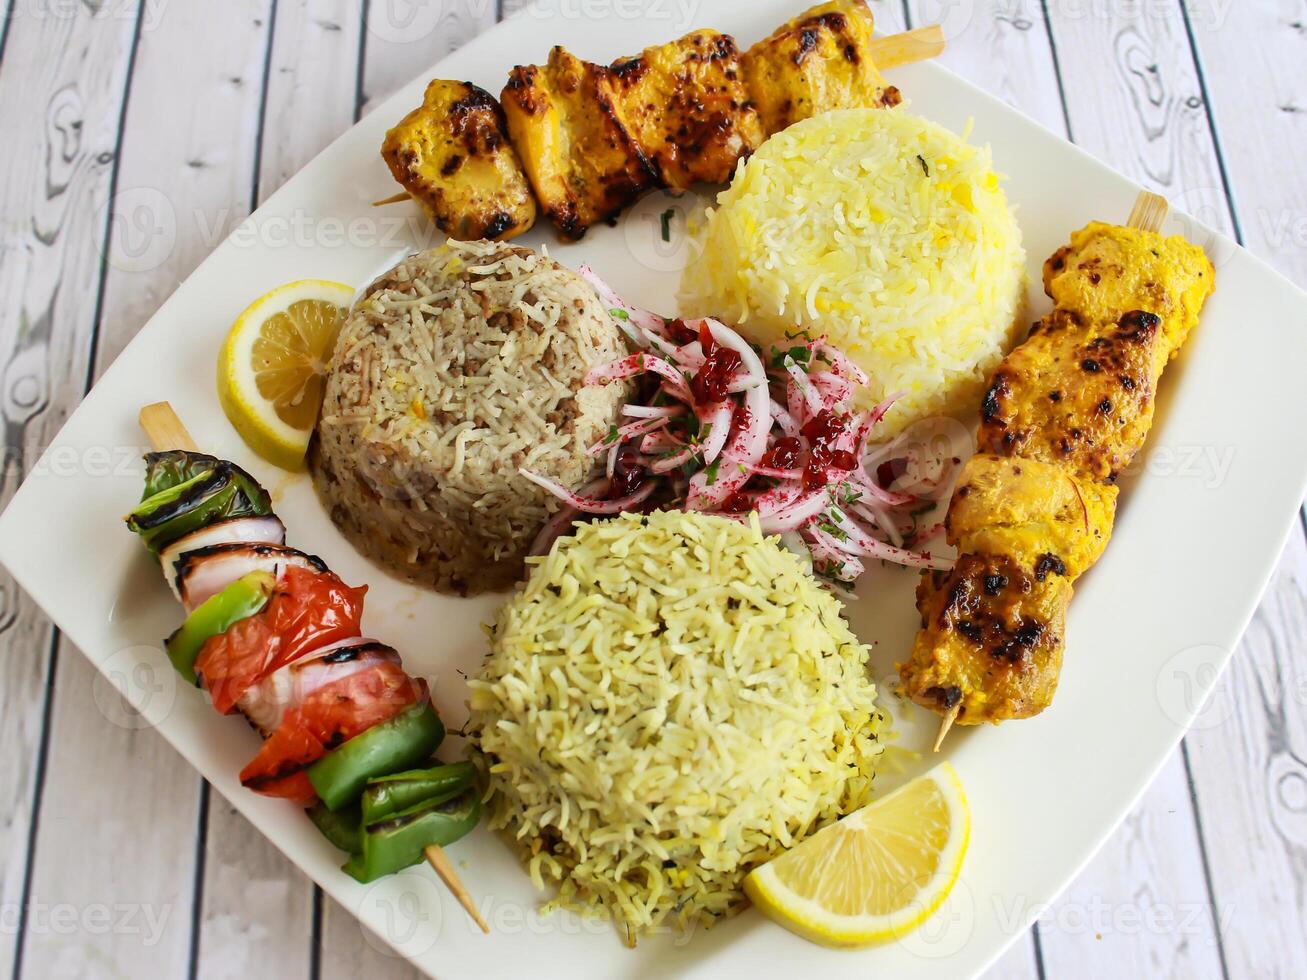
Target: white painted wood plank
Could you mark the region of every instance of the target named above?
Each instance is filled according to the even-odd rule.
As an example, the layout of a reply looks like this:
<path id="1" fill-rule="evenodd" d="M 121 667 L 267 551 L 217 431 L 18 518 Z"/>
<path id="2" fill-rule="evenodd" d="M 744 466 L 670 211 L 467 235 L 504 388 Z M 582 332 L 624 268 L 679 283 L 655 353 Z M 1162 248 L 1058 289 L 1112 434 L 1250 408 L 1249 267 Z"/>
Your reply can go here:
<path id="1" fill-rule="evenodd" d="M 105 206 L 110 196 L 119 117 L 135 31 L 135 8 L 126 3 L 113 21 L 98 20 L 84 7 L 68 8 L 61 17 L 40 16 L 49 6 L 32 0 L 6 5 L 4 61 L 0 68 L 0 130 L 5 133 L 7 151 L 4 182 L 0 187 L 0 322 L 0 410 L 4 425 L 6 463 L 0 484 L 0 507 L 7 501 L 84 393 L 105 229 Z M 47 892 L 24 895 L 52 640 L 50 623 L 5 573 L 0 582 L 0 738 L 12 755 L 0 772 L 0 894 L 4 917 L 0 934 L 0 971 L 13 972 L 22 926 L 27 927 L 27 953 L 38 933 L 49 939 L 62 924 L 53 918 Z M 97 794 L 87 791 L 75 802 L 78 813 L 89 813 Z M 84 900 L 63 915 L 81 916 L 89 908 Z"/>
<path id="2" fill-rule="evenodd" d="M 320 980 L 357 980 L 362 977 L 371 980 L 417 980 L 422 976 L 403 958 L 393 953 L 382 939 L 367 931 L 353 915 L 332 899 L 323 897 L 322 940 L 320 960 Z"/>
<path id="3" fill-rule="evenodd" d="M 391 93 L 428 69 L 447 54 L 497 22 L 497 0 L 443 0 L 436 2 L 421 0 L 379 0 L 368 5 L 364 42 L 363 115 Z"/>
<path id="4" fill-rule="evenodd" d="M 1213 890 L 1224 921 L 1225 954 L 1231 977 L 1307 977 L 1307 772 L 1307 666 L 1301 653 L 1307 645 L 1307 551 L 1296 536 L 1282 560 L 1267 596 L 1195 731 L 1186 738 L 1209 852 Z"/>
<path id="5" fill-rule="evenodd" d="M 1073 140 L 1144 186 L 1168 196 L 1177 208 L 1206 217 L 1223 232 L 1231 228 L 1215 148 L 1178 2 L 1092 5 L 1049 3 L 1052 31 L 1061 68 Z"/>
<path id="6" fill-rule="evenodd" d="M 961 4 L 944 0 L 909 0 L 908 6 L 913 26 L 940 23 L 946 36 L 946 49 L 939 62 L 1001 99 L 1059 135 L 1066 135 L 1058 78 L 1041 4 L 1036 0 L 982 0 Z"/>
<path id="7" fill-rule="evenodd" d="M 361 27 L 359 0 L 278 0 L 267 93 L 258 196 L 261 202 L 352 124 L 355 108 Z"/>
<path id="8" fill-rule="evenodd" d="M 1182 977 L 1188 980 L 1217 980 L 1222 976 L 1214 910 L 1207 891 L 1189 789 L 1181 759 L 1173 757 L 1141 802 L 1065 894 L 1039 917 L 1043 964 L 1047 976 L 1056 978 L 1147 977 Z"/>
<path id="9" fill-rule="evenodd" d="M 268 5 L 248 0 L 242 10 L 195 5 L 163 7 L 141 37 L 121 151 L 116 233 L 111 241 L 99 368 L 108 363 L 168 294 L 211 249 L 232 217 L 245 214 L 250 196 L 267 30 Z M 62 657 L 51 739 L 56 745 L 95 746 L 93 751 L 65 752 L 51 771 L 42 839 L 52 842 L 37 868 L 37 879 L 49 890 L 70 898 L 99 893 L 122 898 L 138 891 L 150 909 L 166 910 L 166 959 L 138 952 L 118 935 L 102 942 L 84 929 L 49 948 L 34 947 L 26 962 L 31 976 L 98 974 L 107 960 L 125 975 L 163 975 L 183 972 L 191 956 L 199 781 L 153 732 L 132 728 L 133 714 L 121 712 L 122 729 L 105 725 L 105 701 L 80 658 L 71 649 Z M 244 840 L 222 832 L 220 819 L 214 821 L 201 913 L 213 942 L 199 944 L 199 974 L 234 976 L 260 961 L 291 972 L 307 972 L 308 944 L 287 945 L 285 935 L 308 931 L 312 890 L 300 880 L 298 921 L 261 882 L 259 856 L 279 865 L 277 885 L 285 886 L 284 864 L 257 835 Z M 110 791 L 94 810 L 99 827 L 113 828 L 96 849 L 83 849 L 85 808 L 77 804 L 86 782 Z M 230 929 L 232 906 L 239 906 L 254 930 Z M 234 877 L 244 882 L 244 900 L 238 889 L 221 885 Z"/>
<path id="10" fill-rule="evenodd" d="M 1307 670 L 1300 654 L 1307 642 L 1307 550 L 1296 532 L 1289 544 L 1272 586 L 1206 713 L 1211 725 L 1190 735 L 1191 767 L 1209 850 L 1213 890 L 1229 921 L 1223 939 L 1230 976 L 1307 976 L 1307 774 Z M 1237 11 L 1211 0 L 1186 3 L 1193 39 L 1207 78 L 1207 89 L 1245 244 L 1302 286 L 1307 284 L 1307 187 L 1300 164 L 1307 151 L 1307 79 L 1302 71 L 1306 13 L 1300 3 L 1264 0 L 1240 4 Z"/>
<path id="11" fill-rule="evenodd" d="M 1251 0 L 1237 7 L 1215 0 L 1187 0 L 1192 35 L 1208 80 L 1207 88 L 1246 247 L 1307 289 L 1307 184 L 1301 163 L 1307 156 L 1307 72 L 1303 68 L 1307 50 L 1307 12 L 1299 0 Z"/>

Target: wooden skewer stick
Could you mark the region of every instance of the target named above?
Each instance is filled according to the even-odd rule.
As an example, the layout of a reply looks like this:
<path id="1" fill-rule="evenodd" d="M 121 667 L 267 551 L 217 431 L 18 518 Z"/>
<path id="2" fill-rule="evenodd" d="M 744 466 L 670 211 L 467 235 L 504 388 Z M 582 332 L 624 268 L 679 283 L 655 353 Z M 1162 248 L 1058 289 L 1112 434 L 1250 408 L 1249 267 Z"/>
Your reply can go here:
<path id="1" fill-rule="evenodd" d="M 147 405 L 140 410 L 138 422 L 155 450 L 180 449 L 190 451 L 197 451 L 198 447 L 169 403 L 165 401 Z"/>
<path id="2" fill-rule="evenodd" d="M 1145 190 L 1138 195 L 1127 223 L 1128 227 L 1155 233 L 1160 232 L 1169 210 L 1169 204 L 1164 197 Z"/>
<path id="3" fill-rule="evenodd" d="M 1148 232 L 1159 233 L 1169 212 L 1168 200 L 1160 195 L 1144 190 L 1140 192 L 1135 201 L 1127 223 L 1128 227 Z M 944 739 L 956 721 L 961 705 L 955 705 L 942 717 L 939 730 L 932 750 L 938 752 Z"/>
<path id="4" fill-rule="evenodd" d="M 932 751 L 937 753 L 939 751 L 943 741 L 946 736 L 955 722 L 960 711 L 960 703 L 950 708 L 946 714 L 942 717 L 940 727 L 935 740 Z"/>
<path id="5" fill-rule="evenodd" d="M 941 25 L 928 25 L 916 29 L 872 40 L 868 48 L 876 68 L 883 69 L 931 59 L 939 56 L 944 50 L 946 43 Z"/>
<path id="6" fill-rule="evenodd" d="M 426 859 L 455 897 L 480 928 L 484 934 L 490 934 L 490 929 L 467 891 L 444 850 L 438 845 L 433 844 L 423 849 Z"/>
<path id="7" fill-rule="evenodd" d="M 941 25 L 927 25 L 912 30 L 870 40 L 868 49 L 874 65 L 879 69 L 884 69 L 932 59 L 939 56 L 945 49 L 946 41 Z M 403 191 L 371 203 L 374 208 L 408 200 L 412 197 L 408 192 Z"/>
<path id="8" fill-rule="evenodd" d="M 147 405 L 140 410 L 138 422 L 155 450 L 180 449 L 198 452 L 198 447 L 170 404 L 165 401 Z M 427 860 L 456 898 L 485 934 L 489 934 L 489 928 L 442 848 L 437 845 L 430 845 L 424 852 Z"/>

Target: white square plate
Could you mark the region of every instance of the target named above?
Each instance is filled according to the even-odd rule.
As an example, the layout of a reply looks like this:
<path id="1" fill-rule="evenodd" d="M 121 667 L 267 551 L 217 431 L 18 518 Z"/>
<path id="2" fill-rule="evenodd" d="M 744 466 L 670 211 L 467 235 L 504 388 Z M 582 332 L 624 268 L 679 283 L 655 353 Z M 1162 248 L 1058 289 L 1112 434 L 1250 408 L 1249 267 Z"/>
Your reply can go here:
<path id="1" fill-rule="evenodd" d="M 1219 269 L 1217 290 L 1184 353 L 1165 375 L 1158 418 L 1142 463 L 1125 481 L 1113 545 L 1076 591 L 1060 692 L 1052 708 L 1034 720 L 954 732 L 947 748 L 973 803 L 974 835 L 960 884 L 946 909 L 906 941 L 854 953 L 809 946 L 751 911 L 693 937 L 657 936 L 626 950 L 608 926 L 534 911 L 540 899 L 507 847 L 484 828 L 451 850 L 496 934 L 483 938 L 424 867 L 363 887 L 337 870 L 341 859 L 296 809 L 242 790 L 235 776 L 258 742 L 245 725 L 215 715 L 198 692 L 176 683 L 156 640 L 174 629 L 180 614 L 147 554 L 120 521 L 140 492 L 138 408 L 168 398 L 204 448 L 247 466 L 273 490 L 292 543 L 321 555 L 348 581 L 370 583 L 368 630 L 399 647 L 410 670 L 432 680 L 441 714 L 455 727 L 465 718 L 463 672 L 474 670 L 485 650 L 479 626 L 499 599 L 454 600 L 401 585 L 359 557 L 333 528 L 304 477 L 290 478 L 251 457 L 224 419 L 214 394 L 214 360 L 227 326 L 250 299 L 287 280 L 317 276 L 362 285 L 402 256 L 436 240 L 414 209 L 373 210 L 368 203 L 394 189 L 377 151 L 385 129 L 419 102 L 426 77 L 410 84 L 317 157 L 218 249 L 160 309 L 77 410 L 0 519 L 0 559 L 58 625 L 202 774 L 316 882 L 424 970 L 444 977 L 564 974 L 579 977 L 855 972 L 863 975 L 955 978 L 979 973 L 1054 898 L 1125 814 L 1196 715 L 1256 606 L 1307 484 L 1307 296 L 1221 235 L 1176 214 L 1168 227 L 1205 246 Z M 1030 261 L 1033 316 L 1049 306 L 1037 289 L 1041 261 L 1089 219 L 1125 220 L 1137 190 L 1130 182 L 937 65 L 921 65 L 890 72 L 915 111 L 960 131 L 974 120 L 973 140 L 990 144 L 1019 213 Z M 670 2 L 631 19 L 624 4 L 596 5 L 610 17 L 570 19 L 558 4 L 517 16 L 478 38 L 432 70 L 431 75 L 470 79 L 496 93 L 512 64 L 543 60 L 554 42 L 601 63 L 690 29 Z M 658 215 L 670 202 L 655 194 L 613 228 L 597 228 L 577 245 L 558 245 L 543 227 L 524 239 L 573 267 L 587 261 L 632 301 L 665 311 L 686 255 L 684 241 L 661 242 Z M 851 617 L 883 677 L 906 652 L 916 623 L 911 572 L 875 569 L 863 581 Z M 701 8 L 699 20 L 750 43 L 799 10 L 799 0 L 721 0 Z M 915 708 L 902 706 L 906 744 L 924 746 Z"/>

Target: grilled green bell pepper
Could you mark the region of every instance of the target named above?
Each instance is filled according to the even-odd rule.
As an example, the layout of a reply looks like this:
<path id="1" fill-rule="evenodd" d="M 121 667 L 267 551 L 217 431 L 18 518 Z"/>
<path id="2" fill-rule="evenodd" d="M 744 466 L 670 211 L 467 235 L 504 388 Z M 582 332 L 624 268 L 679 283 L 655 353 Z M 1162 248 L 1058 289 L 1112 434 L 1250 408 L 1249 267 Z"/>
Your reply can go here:
<path id="1" fill-rule="evenodd" d="M 387 721 L 377 725 L 350 739 L 307 768 L 308 777 L 322 802 L 332 811 L 358 800 L 369 779 L 401 771 L 418 764 L 432 754 L 444 736 L 444 726 L 428 700 L 404 710 Z"/>
<path id="2" fill-rule="evenodd" d="M 367 883 L 417 863 L 423 859 L 425 848 L 433 844 L 446 846 L 463 837 L 476 826 L 480 815 L 480 791 L 474 786 L 450 798 L 422 803 L 394 815 L 381 822 L 366 826 L 361 835 L 361 852 L 350 857 L 342 869 L 360 882 Z"/>
<path id="3" fill-rule="evenodd" d="M 253 516 L 265 516 L 271 513 L 271 500 L 266 491 L 244 471 L 234 464 L 201 454 L 177 452 L 147 455 L 146 495 L 126 519 L 129 528 L 140 535 L 149 548 L 157 553 L 170 543 L 217 520 Z"/>
<path id="4" fill-rule="evenodd" d="M 245 575 L 205 601 L 188 616 L 180 628 L 167 638 L 165 645 L 170 660 L 182 677 L 192 684 L 199 684 L 194 666 L 203 645 L 210 638 L 224 633 L 239 621 L 257 613 L 265 606 L 276 584 L 276 577 L 267 571 L 256 571 Z"/>
<path id="5" fill-rule="evenodd" d="M 421 803 L 428 802 L 438 797 L 444 798 L 459 792 L 472 783 L 476 768 L 468 761 L 424 769 L 410 770 L 370 780 L 361 798 L 361 816 L 364 824 L 372 825 Z"/>
<path id="6" fill-rule="evenodd" d="M 361 853 L 362 848 L 361 831 L 362 816 L 359 806 L 351 805 L 334 812 L 319 802 L 306 810 L 307 815 L 328 841 L 338 848 L 353 855 Z"/>
<path id="7" fill-rule="evenodd" d="M 153 495 L 138 505 L 126 519 L 129 528 L 140 535 L 145 544 L 156 554 L 170 543 L 217 520 L 241 515 L 243 496 L 229 469 L 220 466 Z"/>
<path id="8" fill-rule="evenodd" d="M 186 481 L 206 471 L 222 467 L 230 468 L 249 512 L 230 516 L 265 516 L 271 512 L 271 499 L 268 493 L 252 476 L 235 464 L 207 454 L 182 450 L 147 453 L 145 457 L 146 468 L 145 485 L 142 500 Z"/>

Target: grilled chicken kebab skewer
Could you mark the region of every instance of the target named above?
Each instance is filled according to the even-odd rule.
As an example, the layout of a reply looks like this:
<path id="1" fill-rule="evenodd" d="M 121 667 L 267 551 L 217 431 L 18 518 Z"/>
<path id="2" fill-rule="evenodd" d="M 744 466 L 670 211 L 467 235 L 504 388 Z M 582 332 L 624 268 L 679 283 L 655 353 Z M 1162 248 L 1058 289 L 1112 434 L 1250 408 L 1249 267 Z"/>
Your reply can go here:
<path id="1" fill-rule="evenodd" d="M 422 104 L 387 133 L 380 152 L 405 193 L 377 204 L 414 197 L 443 232 L 457 239 L 509 239 L 531 228 L 539 206 L 565 240 L 578 240 L 593 223 L 609 221 L 647 189 L 659 186 L 679 193 L 698 181 L 723 184 L 765 138 L 799 120 L 830 109 L 897 105 L 901 97 L 881 76 L 879 68 L 934 57 L 943 49 L 943 35 L 937 25 L 878 40 L 872 38 L 873 16 L 864 0 L 831 0 L 802 13 L 742 54 L 731 36 L 706 28 L 606 66 L 585 61 L 556 45 L 545 64 L 515 67 L 499 101 L 471 83 L 437 79 L 428 84 Z"/>
<path id="2" fill-rule="evenodd" d="M 1033 326 L 1028 339 L 999 363 L 982 403 L 977 454 L 962 468 L 945 522 L 948 539 L 960 552 L 953 570 L 924 573 L 916 596 L 923 623 L 908 660 L 898 666 L 904 691 L 914 701 L 944 716 L 936 748 L 953 722 L 968 725 L 1034 716 L 1048 706 L 1055 692 L 1063 654 L 1066 615 L 1075 582 L 1101 555 L 1112 533 L 1117 493 L 1116 478 L 1144 444 L 1153 420 L 1157 386 L 1164 369 L 1184 343 L 1214 285 L 1214 269 L 1202 249 L 1177 236 L 1164 239 L 1157 231 L 1166 213 L 1166 200 L 1144 193 L 1128 227 L 1091 222 L 1045 262 L 1042 281 L 1056 309 Z"/>

